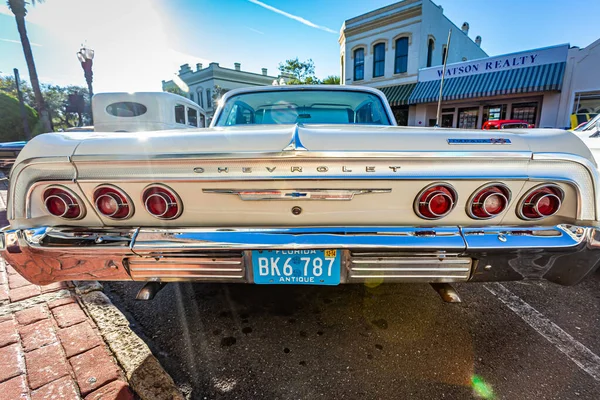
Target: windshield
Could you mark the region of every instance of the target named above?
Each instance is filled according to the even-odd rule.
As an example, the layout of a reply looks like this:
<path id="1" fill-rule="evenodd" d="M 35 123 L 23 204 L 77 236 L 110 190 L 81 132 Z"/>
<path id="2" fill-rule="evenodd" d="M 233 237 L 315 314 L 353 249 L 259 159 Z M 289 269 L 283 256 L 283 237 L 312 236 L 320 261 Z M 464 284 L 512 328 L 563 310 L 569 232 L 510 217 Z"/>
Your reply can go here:
<path id="1" fill-rule="evenodd" d="M 275 90 L 262 92 L 246 93 L 232 96 L 227 100 L 215 126 L 226 126 L 260 124 L 293 124 L 298 123 L 321 124 L 361 124 L 390 125 L 384 106 L 378 96 L 370 93 L 359 91 L 317 90 Z"/>
<path id="2" fill-rule="evenodd" d="M 600 114 L 599 114 L 594 117 L 594 118 L 590 120 L 585 124 L 575 129 L 573 131 L 582 132 L 594 130 L 597 122 L 600 118 Z"/>

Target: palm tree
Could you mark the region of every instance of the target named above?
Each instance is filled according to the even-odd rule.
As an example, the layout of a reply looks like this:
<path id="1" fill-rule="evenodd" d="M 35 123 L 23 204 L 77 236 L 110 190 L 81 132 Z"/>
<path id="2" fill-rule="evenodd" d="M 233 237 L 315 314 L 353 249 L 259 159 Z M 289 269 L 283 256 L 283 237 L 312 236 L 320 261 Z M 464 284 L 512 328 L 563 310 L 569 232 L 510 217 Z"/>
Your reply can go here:
<path id="1" fill-rule="evenodd" d="M 52 128 L 48 112 L 41 92 L 31 47 L 27 34 L 25 22 L 25 17 L 27 13 L 26 5 L 30 4 L 35 6 L 36 0 L 29 0 L 29 2 L 24 0 L 8 0 L 7 3 L 9 8 L 15 16 L 16 21 L 26 61 L 32 88 L 34 92 L 36 107 L 39 114 L 42 125 L 45 132 L 51 132 Z M 37 3 L 40 3 L 44 0 L 38 0 Z"/>

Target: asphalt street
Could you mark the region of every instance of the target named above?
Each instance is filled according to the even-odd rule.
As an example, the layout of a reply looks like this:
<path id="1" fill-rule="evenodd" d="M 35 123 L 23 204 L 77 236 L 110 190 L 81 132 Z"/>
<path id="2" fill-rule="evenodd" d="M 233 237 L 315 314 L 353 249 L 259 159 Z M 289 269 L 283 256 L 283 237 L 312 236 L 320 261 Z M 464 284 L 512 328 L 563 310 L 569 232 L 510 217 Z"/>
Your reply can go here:
<path id="1" fill-rule="evenodd" d="M 600 272 L 577 286 L 564 287 L 544 282 L 523 282 L 455 285 L 464 301 L 460 304 L 447 304 L 426 284 L 400 284 L 371 287 L 360 285 L 321 287 L 170 283 L 151 302 L 133 300 L 142 283 L 106 283 L 105 291 L 117 306 L 128 315 L 137 331 L 148 343 L 163 365 L 190 399 L 463 399 L 478 398 L 513 399 L 600 399 Z"/>

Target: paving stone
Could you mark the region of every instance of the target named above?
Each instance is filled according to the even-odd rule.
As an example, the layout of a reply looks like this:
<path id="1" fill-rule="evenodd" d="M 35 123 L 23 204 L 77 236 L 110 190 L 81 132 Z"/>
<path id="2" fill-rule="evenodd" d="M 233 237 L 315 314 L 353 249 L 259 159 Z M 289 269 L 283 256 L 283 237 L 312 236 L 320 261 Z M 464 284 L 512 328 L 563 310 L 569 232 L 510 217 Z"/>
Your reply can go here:
<path id="1" fill-rule="evenodd" d="M 31 389 L 35 390 L 57 379 L 69 374 L 69 369 L 65 357 L 59 344 L 55 343 L 24 354 L 27 369 L 29 384 Z"/>
<path id="2" fill-rule="evenodd" d="M 85 321 L 87 317 L 78 304 L 69 304 L 62 306 L 51 309 L 56 320 L 59 327 L 63 328 Z"/>
<path id="3" fill-rule="evenodd" d="M 13 275 L 18 274 L 15 269 L 11 266 L 7 264 L 6 267 L 6 273 L 9 275 Z"/>
<path id="4" fill-rule="evenodd" d="M 8 320 L 0 323 L 0 348 L 10 344 L 18 342 L 19 337 L 17 333 L 17 325 L 15 321 L 11 318 Z"/>
<path id="5" fill-rule="evenodd" d="M 43 293 L 47 293 L 63 289 L 67 289 L 68 285 L 64 282 L 57 282 L 48 285 L 40 286 L 41 292 Z"/>
<path id="6" fill-rule="evenodd" d="M 86 396 L 84 400 L 133 400 L 133 395 L 127 383 L 121 380 L 117 380 L 110 383 L 91 393 Z"/>
<path id="7" fill-rule="evenodd" d="M 2 270 L 0 270 L 0 284 L 6 284 L 7 282 L 7 274 Z M 1 269 L 1 265 L 0 263 L 0 267 Z"/>
<path id="8" fill-rule="evenodd" d="M 42 294 L 38 286 L 29 284 L 31 285 L 21 287 L 14 289 L 9 290 L 9 297 L 11 302 L 14 302 L 30 298 Z"/>
<path id="9" fill-rule="evenodd" d="M 21 338 L 23 348 L 25 352 L 29 352 L 47 345 L 57 342 L 57 339 L 52 321 L 51 319 L 47 319 L 25 326 L 18 327 Z"/>
<path id="10" fill-rule="evenodd" d="M 21 325 L 28 325 L 35 322 L 45 319 L 49 318 L 49 315 L 44 305 L 39 305 L 27 309 L 16 312 L 15 315 L 17 322 Z"/>
<path id="11" fill-rule="evenodd" d="M 25 400 L 29 399 L 28 393 L 29 393 L 26 380 L 24 375 L 20 375 L 4 382 L 0 383 L 0 394 L 2 399 L 18 400 L 22 399 Z"/>
<path id="12" fill-rule="evenodd" d="M 68 296 L 63 298 L 47 302 L 49 308 L 51 309 L 65 305 L 69 304 L 73 304 L 77 303 L 76 299 L 72 296 Z"/>
<path id="13" fill-rule="evenodd" d="M 72 400 L 81 399 L 78 393 L 74 382 L 70 376 L 66 376 L 51 382 L 32 392 L 31 396 L 31 400 L 48 400 L 57 399 Z"/>
<path id="14" fill-rule="evenodd" d="M 9 300 L 9 296 L 8 285 L 6 284 L 0 284 L 0 303 L 6 302 Z"/>
<path id="15" fill-rule="evenodd" d="M 23 365 L 23 355 L 19 344 L 16 343 L 11 345 L 0 348 L 0 382 L 2 382 L 22 374 L 25 372 Z"/>
<path id="16" fill-rule="evenodd" d="M 20 275 L 16 274 L 14 275 L 10 275 L 8 276 L 9 286 L 10 289 L 14 289 L 25 286 L 31 285 L 32 284 Z"/>
<path id="17" fill-rule="evenodd" d="M 85 322 L 62 329 L 57 332 L 67 357 L 68 358 L 84 352 L 104 343 L 97 332 L 92 327 L 89 322 L 85 321 Z"/>
<path id="18" fill-rule="evenodd" d="M 119 370 L 107 350 L 104 346 L 98 346 L 88 351 L 76 356 L 70 358 L 69 361 L 74 371 L 77 383 L 83 396 L 84 396 L 110 382 L 119 379 Z"/>
<path id="19" fill-rule="evenodd" d="M 13 319 L 13 318 L 12 314 L 8 314 L 0 316 L 0 323 L 2 323 Z"/>

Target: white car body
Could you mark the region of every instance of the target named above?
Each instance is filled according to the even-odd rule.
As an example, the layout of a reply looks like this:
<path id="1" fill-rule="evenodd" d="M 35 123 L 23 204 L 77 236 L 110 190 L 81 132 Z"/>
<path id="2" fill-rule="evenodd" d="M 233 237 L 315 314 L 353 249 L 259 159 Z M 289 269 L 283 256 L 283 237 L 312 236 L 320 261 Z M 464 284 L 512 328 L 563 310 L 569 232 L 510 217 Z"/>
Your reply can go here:
<path id="1" fill-rule="evenodd" d="M 436 282 L 544 279 L 567 285 L 575 284 L 598 268 L 600 245 L 598 192 L 600 185 L 596 163 L 589 149 L 572 133 L 560 130 L 534 129 L 494 132 L 396 126 L 385 96 L 376 89 L 358 87 L 286 86 L 240 89 L 225 94 L 210 128 L 147 132 L 143 134 L 110 132 L 45 134 L 33 139 L 22 151 L 12 171 L 8 211 L 9 226 L 2 232 L 3 255 L 26 279 L 39 284 L 71 279 L 140 280 L 162 282 L 182 280 L 256 283 L 266 264 L 259 271 L 255 259 L 260 252 L 320 252 L 334 256 L 341 268 L 333 284 L 360 282 Z M 278 110 L 298 109 L 315 110 L 322 105 L 292 106 L 290 95 L 306 99 L 325 93 L 347 112 L 349 121 L 356 121 L 365 103 L 343 104 L 345 96 L 362 96 L 381 103 L 382 110 L 370 116 L 388 124 L 326 123 L 253 124 L 237 125 L 230 114 L 241 97 L 268 94 L 278 100 Z M 490 187 L 505 189 L 503 210 L 485 219 L 474 216 L 475 198 Z M 552 213 L 538 218 L 525 217 L 525 207 L 538 209 L 541 203 L 528 197 L 543 189 L 556 206 Z M 114 218 L 100 211 L 99 202 L 106 190 L 117 190 L 123 200 L 118 209 L 124 217 Z M 66 196 L 77 218 L 65 219 L 48 208 L 58 194 Z M 165 212 L 175 211 L 164 218 L 152 210 L 147 193 L 165 193 Z M 430 201 L 437 196 L 450 208 L 446 213 L 429 218 Z M 242 111 L 258 114 L 258 109 L 245 100 Z M 297 111 L 298 118 L 310 119 L 310 111 Z M 421 200 L 434 187 L 434 197 Z"/>

